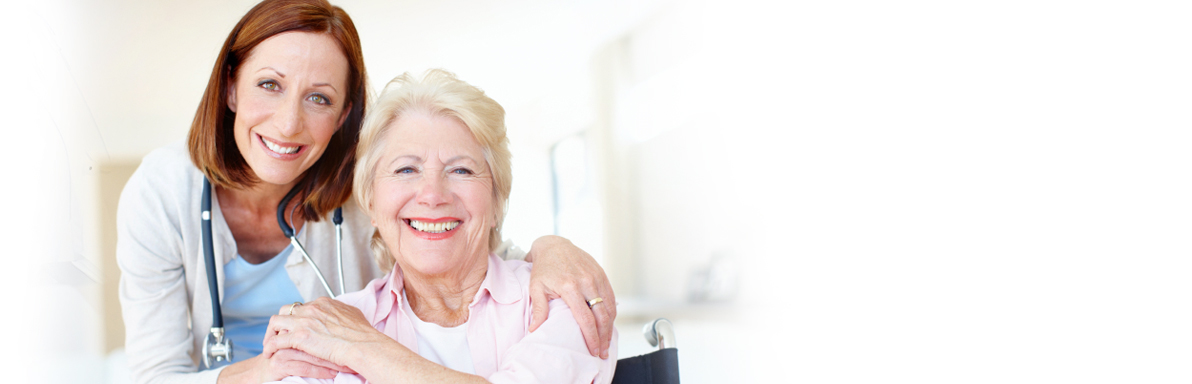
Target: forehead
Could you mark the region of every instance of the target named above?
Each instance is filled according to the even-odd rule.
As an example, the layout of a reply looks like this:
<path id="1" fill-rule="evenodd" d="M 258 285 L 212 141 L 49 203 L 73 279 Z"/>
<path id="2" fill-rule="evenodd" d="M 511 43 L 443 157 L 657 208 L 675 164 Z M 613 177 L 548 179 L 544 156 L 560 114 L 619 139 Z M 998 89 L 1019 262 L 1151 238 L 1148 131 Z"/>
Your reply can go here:
<path id="1" fill-rule="evenodd" d="M 332 77 L 324 81 L 335 80 L 345 82 L 348 71 L 348 61 L 336 40 L 328 34 L 297 31 L 291 31 L 272 36 L 264 40 L 251 50 L 240 69 L 241 73 L 251 73 L 266 67 L 273 69 L 288 76 L 292 73 L 318 77 Z"/>
<path id="2" fill-rule="evenodd" d="M 434 115 L 424 112 L 414 112 L 403 114 L 391 123 L 388 135 L 385 140 L 389 155 L 399 156 L 404 155 L 415 155 L 422 156 L 424 152 L 432 151 L 443 154 L 468 155 L 478 160 L 482 160 L 482 147 L 473 135 L 468 127 L 456 118 L 440 115 Z"/>

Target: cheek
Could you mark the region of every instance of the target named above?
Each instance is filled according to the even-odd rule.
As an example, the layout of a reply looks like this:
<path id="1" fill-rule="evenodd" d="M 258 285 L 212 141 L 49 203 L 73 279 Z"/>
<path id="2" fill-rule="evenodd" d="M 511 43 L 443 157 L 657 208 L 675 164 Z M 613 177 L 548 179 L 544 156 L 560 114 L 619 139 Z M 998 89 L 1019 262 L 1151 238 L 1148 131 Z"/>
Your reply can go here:
<path id="1" fill-rule="evenodd" d="M 407 203 L 411 201 L 411 194 L 396 183 L 384 183 L 374 189 L 373 199 L 374 203 L 374 216 L 379 224 L 395 227 L 399 224 L 398 217 L 402 209 Z"/>
<path id="2" fill-rule="evenodd" d="M 331 114 L 322 114 L 314 116 L 314 120 L 310 122 L 310 132 L 313 139 L 321 146 L 327 146 L 334 135 L 338 130 L 338 112 Z"/>
<path id="3" fill-rule="evenodd" d="M 252 89 L 243 89 L 238 92 L 238 97 L 236 117 L 238 121 L 254 122 L 262 119 L 273 110 L 277 107 L 268 99 L 255 94 Z"/>
<path id="4" fill-rule="evenodd" d="M 492 196 L 491 188 L 478 182 L 475 186 L 460 194 L 460 198 L 465 201 L 469 208 L 469 214 L 478 219 L 482 219 L 486 222 L 493 223 L 495 219 L 495 208 Z"/>

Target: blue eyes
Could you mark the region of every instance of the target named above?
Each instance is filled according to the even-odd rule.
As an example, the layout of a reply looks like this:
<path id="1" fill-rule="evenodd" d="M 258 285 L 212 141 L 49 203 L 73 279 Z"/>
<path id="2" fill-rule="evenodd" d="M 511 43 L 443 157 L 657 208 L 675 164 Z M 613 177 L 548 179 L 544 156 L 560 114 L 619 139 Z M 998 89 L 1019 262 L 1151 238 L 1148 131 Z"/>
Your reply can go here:
<path id="1" fill-rule="evenodd" d="M 331 100 L 323 94 L 315 93 L 307 97 L 308 100 L 317 104 L 328 106 L 332 105 Z M 275 80 L 263 80 L 258 83 L 258 87 L 262 88 L 269 91 L 276 92 L 281 91 L 281 87 Z"/>
<path id="2" fill-rule="evenodd" d="M 404 167 L 398 169 L 393 173 L 398 174 L 413 174 L 419 171 L 413 167 Z M 470 175 L 474 174 L 472 171 L 466 168 L 457 168 L 449 171 L 449 173 L 461 175 Z"/>

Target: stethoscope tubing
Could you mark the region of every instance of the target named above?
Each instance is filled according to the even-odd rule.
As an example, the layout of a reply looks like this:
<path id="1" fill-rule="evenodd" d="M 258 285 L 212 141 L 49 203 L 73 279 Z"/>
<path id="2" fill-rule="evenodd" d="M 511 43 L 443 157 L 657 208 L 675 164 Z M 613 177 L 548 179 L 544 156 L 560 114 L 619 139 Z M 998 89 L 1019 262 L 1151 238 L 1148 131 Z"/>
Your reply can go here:
<path id="1" fill-rule="evenodd" d="M 225 338 L 222 312 L 220 303 L 213 244 L 211 202 L 212 187 L 208 179 L 204 177 L 201 206 L 201 233 L 209 293 L 212 304 L 212 326 L 203 347 L 203 363 L 208 368 L 212 368 L 214 363 L 219 361 L 230 362 L 232 355 L 231 340 Z M 280 202 L 277 211 L 277 217 L 279 226 L 294 248 L 301 253 L 305 261 L 310 264 L 328 295 L 334 299 L 335 295 L 320 269 L 296 237 L 295 231 L 285 219 L 285 209 L 300 188 L 296 185 Z M 336 232 L 336 260 L 338 265 L 339 285 L 341 294 L 345 292 L 342 256 L 342 206 L 334 210 L 333 219 Z M 215 349 L 211 347 L 212 343 L 216 345 Z"/>
<path id="2" fill-rule="evenodd" d="M 213 251 L 213 246 L 211 216 L 211 196 L 212 190 L 210 182 L 204 177 L 203 184 L 201 211 L 202 222 L 201 231 L 209 292 L 212 304 L 213 328 L 223 328 L 223 320 L 221 308 L 219 301 L 219 290 L 217 282 L 216 269 Z"/>
<path id="3" fill-rule="evenodd" d="M 208 368 L 214 368 L 214 364 L 218 362 L 230 363 L 233 355 L 231 340 L 225 337 L 221 307 L 219 297 L 214 258 L 211 222 L 211 186 L 209 181 L 204 177 L 201 207 L 201 232 L 210 299 L 212 304 L 212 324 L 209 334 L 204 338 L 202 362 Z"/>
<path id="4" fill-rule="evenodd" d="M 338 267 L 338 272 L 340 293 L 342 294 L 346 293 L 342 256 L 342 227 L 341 225 L 343 220 L 342 207 L 338 207 L 334 210 L 333 217 L 333 221 L 336 232 L 336 258 Z"/>
<path id="5" fill-rule="evenodd" d="M 315 271 L 318 278 L 330 297 L 334 298 L 336 296 L 325 279 L 323 274 L 296 237 L 296 232 L 285 218 L 285 211 L 290 202 L 300 190 L 300 186 L 294 186 L 283 198 L 278 206 L 276 214 L 279 226 L 285 236 L 289 238 L 291 243 L 302 255 Z M 341 293 L 344 293 L 343 284 L 342 272 L 341 241 L 342 233 L 340 230 L 340 223 L 342 223 L 342 208 L 336 208 L 333 218 L 337 232 L 336 240 L 337 250 L 337 260 L 339 266 Z"/>

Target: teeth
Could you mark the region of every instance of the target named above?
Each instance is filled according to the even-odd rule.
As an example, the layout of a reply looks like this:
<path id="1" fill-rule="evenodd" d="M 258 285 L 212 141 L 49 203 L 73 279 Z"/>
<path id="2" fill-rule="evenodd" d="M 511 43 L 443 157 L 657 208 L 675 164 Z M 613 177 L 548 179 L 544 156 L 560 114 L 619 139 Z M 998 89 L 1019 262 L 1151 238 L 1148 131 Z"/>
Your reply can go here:
<path id="1" fill-rule="evenodd" d="M 441 233 L 455 229 L 460 223 L 460 221 L 443 222 L 435 223 L 426 223 L 411 219 L 409 222 L 412 227 L 420 231 L 431 233 Z"/>
<path id="2" fill-rule="evenodd" d="M 271 150 L 278 153 L 285 154 L 289 154 L 296 153 L 301 146 L 289 147 L 283 147 L 274 143 L 267 139 L 262 136 L 261 138 L 263 143 Z"/>

